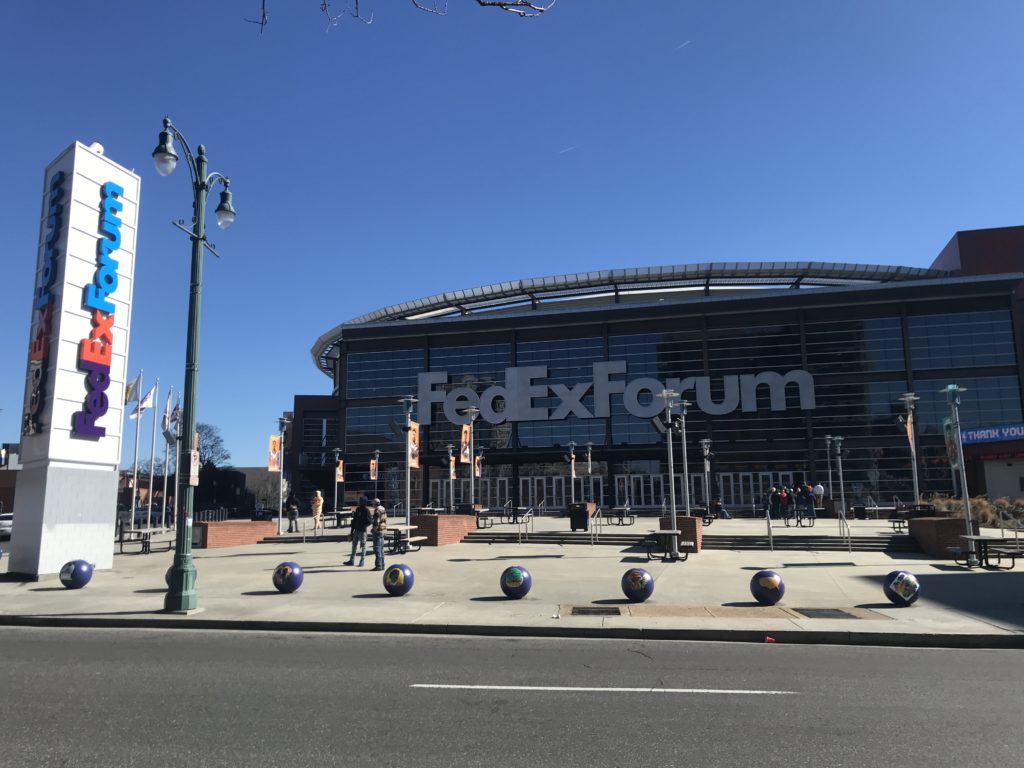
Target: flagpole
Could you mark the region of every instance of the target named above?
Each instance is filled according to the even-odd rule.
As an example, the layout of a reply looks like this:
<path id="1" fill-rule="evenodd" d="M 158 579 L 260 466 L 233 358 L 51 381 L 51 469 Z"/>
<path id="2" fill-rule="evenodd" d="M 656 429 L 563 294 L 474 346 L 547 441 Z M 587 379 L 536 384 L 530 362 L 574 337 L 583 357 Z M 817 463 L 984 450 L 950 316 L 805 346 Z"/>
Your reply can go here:
<path id="1" fill-rule="evenodd" d="M 147 528 L 151 528 L 152 524 L 152 507 L 155 460 L 155 444 L 156 422 L 155 403 L 158 399 L 159 395 L 159 378 L 157 378 L 154 388 L 153 404 L 150 408 L 153 412 L 153 421 L 151 443 L 151 457 L 149 477 L 148 502 L 147 511 Z"/>
<path id="2" fill-rule="evenodd" d="M 163 484 L 161 514 L 161 528 L 166 528 L 166 506 L 167 482 L 169 455 L 169 446 L 165 436 L 165 452 L 163 470 Z M 169 415 L 170 417 L 169 408 L 173 392 L 173 386 L 169 390 L 167 404 L 165 411 L 166 428 L 169 430 L 170 426 Z"/>
<path id="3" fill-rule="evenodd" d="M 131 513 L 131 530 L 135 529 L 135 515 L 137 491 L 138 463 L 139 430 L 141 418 L 141 412 L 138 408 L 142 401 L 137 399 L 135 419 L 136 423 L 134 451 L 133 466 L 133 475 Z M 137 378 L 138 386 L 138 391 L 141 391 L 143 370 L 141 369 Z"/>
<path id="4" fill-rule="evenodd" d="M 177 527 L 177 510 L 179 506 L 179 476 L 180 454 L 180 445 L 181 439 L 180 434 L 176 434 L 175 446 L 176 446 L 175 459 L 174 503 L 172 507 L 172 517 L 174 521 L 174 526 Z M 180 430 L 180 418 L 176 425 L 176 433 Z"/>

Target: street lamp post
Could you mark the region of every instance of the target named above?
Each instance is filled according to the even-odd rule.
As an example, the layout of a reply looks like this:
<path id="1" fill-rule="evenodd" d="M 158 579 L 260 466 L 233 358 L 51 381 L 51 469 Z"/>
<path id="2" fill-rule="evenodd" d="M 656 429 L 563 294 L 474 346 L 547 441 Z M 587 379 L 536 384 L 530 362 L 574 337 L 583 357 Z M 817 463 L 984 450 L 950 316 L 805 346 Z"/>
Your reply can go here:
<path id="1" fill-rule="evenodd" d="M 289 421 L 281 416 L 278 421 L 280 441 L 279 483 L 279 503 L 278 526 L 278 535 L 281 535 L 283 528 L 283 509 L 284 499 L 283 490 L 285 478 L 285 439 L 286 427 Z"/>
<path id="2" fill-rule="evenodd" d="M 955 438 L 959 469 L 959 474 L 964 510 L 966 533 L 969 536 L 973 535 L 970 504 L 959 415 L 960 394 L 968 390 L 955 384 L 949 384 L 945 390 L 951 411 L 952 423 Z M 974 542 L 968 539 L 969 550 L 968 565 L 976 567 L 979 563 L 975 550 Z"/>
<path id="3" fill-rule="evenodd" d="M 381 451 L 378 449 L 374 449 L 374 470 L 373 474 L 374 490 L 374 498 L 379 498 L 378 491 L 378 479 L 380 471 L 379 460 Z"/>
<path id="4" fill-rule="evenodd" d="M 338 494 L 338 476 L 337 478 L 338 463 L 341 453 L 341 449 L 336 447 L 333 449 L 334 459 L 334 504 L 333 511 L 338 512 L 337 502 Z"/>
<path id="5" fill-rule="evenodd" d="M 480 408 L 475 406 L 470 406 L 463 411 L 468 416 L 470 420 L 469 424 L 470 428 L 469 434 L 470 440 L 469 450 L 470 462 L 470 469 L 469 473 L 470 481 L 470 501 L 471 509 L 475 510 L 475 452 L 474 441 L 475 437 L 474 433 L 475 421 L 480 413 Z"/>
<path id="6" fill-rule="evenodd" d="M 914 426 L 913 413 L 915 409 L 915 402 L 920 399 L 913 392 L 902 395 L 899 399 L 905 404 L 907 416 L 905 423 L 911 452 L 913 484 L 914 492 L 915 504 L 920 505 L 921 501 L 919 487 L 918 471 L 916 453 L 916 442 L 914 430 Z"/>
<path id="7" fill-rule="evenodd" d="M 842 515 L 845 520 L 847 510 L 845 502 L 845 489 L 842 465 L 842 444 L 845 439 L 841 436 L 834 436 L 832 440 L 835 446 L 839 479 L 840 490 L 842 511 Z"/>
<path id="8" fill-rule="evenodd" d="M 202 259 L 204 247 L 218 255 L 213 245 L 206 238 L 205 211 L 208 192 L 217 182 L 223 187 L 215 214 L 217 224 L 222 230 L 230 227 L 235 218 L 228 178 L 217 172 L 207 173 L 207 160 L 204 145 L 198 145 L 197 156 L 193 155 L 186 140 L 166 116 L 157 146 L 152 154 L 158 173 L 165 177 L 175 170 L 178 159 L 173 140 L 178 140 L 182 146 L 191 177 L 194 197 L 192 227 L 188 228 L 178 221 L 177 226 L 188 234 L 192 242 L 190 288 L 183 407 L 183 432 L 187 441 L 190 463 L 196 424 L 196 410 Z M 192 518 L 194 503 L 194 487 L 189 483 L 184 486 L 183 523 L 176 528 L 176 550 L 163 606 L 166 611 L 184 612 L 196 610 L 195 578 L 196 574 L 191 551 Z"/>
<path id="9" fill-rule="evenodd" d="M 826 453 L 828 472 L 828 480 L 827 495 L 829 499 L 832 499 L 832 492 L 833 494 L 832 484 L 831 446 L 833 438 L 831 434 L 824 437 L 826 448 Z"/>
<path id="10" fill-rule="evenodd" d="M 575 504 L 575 449 L 576 445 L 575 441 L 568 442 L 569 454 L 565 457 L 570 467 L 569 477 L 570 481 L 570 504 Z"/>
<path id="11" fill-rule="evenodd" d="M 705 501 L 708 511 L 709 515 L 712 510 L 711 500 L 710 479 L 710 459 L 712 442 L 710 438 L 705 438 L 700 441 L 703 457 L 703 464 L 705 484 Z"/>
<path id="12" fill-rule="evenodd" d="M 406 454 L 405 469 L 406 501 L 405 518 L 406 525 L 411 524 L 411 469 L 412 447 L 410 438 L 411 426 L 411 418 L 413 407 L 418 400 L 417 398 L 411 395 L 402 396 L 399 401 L 405 408 L 405 423 L 404 432 L 406 436 L 406 443 L 405 450 Z"/>
<path id="13" fill-rule="evenodd" d="M 674 482 L 674 465 L 672 431 L 673 427 L 672 409 L 679 397 L 679 393 L 670 389 L 664 389 L 659 396 L 663 401 L 665 406 L 665 419 L 667 427 L 667 441 L 668 475 L 670 498 L 670 517 L 672 530 L 677 530 L 676 502 Z M 674 534 L 671 538 L 671 551 L 670 556 L 672 560 L 678 560 L 678 539 Z"/>
<path id="14" fill-rule="evenodd" d="M 689 482 L 687 449 L 686 432 L 686 418 L 687 408 L 692 402 L 681 398 L 678 402 L 680 409 L 680 424 L 683 464 L 683 484 L 684 506 L 687 518 L 692 515 L 690 503 Z"/>
<path id="15" fill-rule="evenodd" d="M 448 461 L 446 465 L 446 470 L 448 474 L 449 483 L 448 504 L 449 509 L 453 512 L 455 507 L 454 494 L 454 479 L 453 465 L 452 461 L 454 457 L 454 444 L 448 444 L 447 447 L 448 457 Z"/>

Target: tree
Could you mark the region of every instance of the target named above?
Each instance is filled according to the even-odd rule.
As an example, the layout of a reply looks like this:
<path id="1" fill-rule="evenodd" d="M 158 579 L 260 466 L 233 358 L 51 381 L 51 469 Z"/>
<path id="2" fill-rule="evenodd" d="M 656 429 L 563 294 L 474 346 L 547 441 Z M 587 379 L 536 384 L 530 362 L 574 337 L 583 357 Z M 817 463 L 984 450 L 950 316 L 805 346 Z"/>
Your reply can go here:
<path id="1" fill-rule="evenodd" d="M 199 459 L 201 467 L 211 466 L 218 467 L 229 466 L 231 455 L 225 446 L 219 430 L 216 426 L 204 423 L 198 423 L 197 426 Z"/>
<path id="2" fill-rule="evenodd" d="M 531 18 L 541 15 L 555 4 L 556 0 L 547 0 L 543 3 L 536 0 L 474 0 L 480 7 L 496 8 L 524 18 Z M 331 0 L 321 0 L 320 9 L 328 21 L 327 31 L 336 26 L 348 15 L 366 24 L 371 24 L 373 20 L 372 9 L 366 17 L 361 6 L 361 0 L 351 0 L 351 7 L 347 1 L 343 10 L 335 14 Z M 441 16 L 448 15 L 448 0 L 409 0 L 414 7 L 425 12 Z M 245 21 L 258 25 L 261 35 L 269 22 L 269 0 L 260 0 L 259 19 L 245 19 Z M 367 5 L 366 0 L 362 0 L 363 6 Z"/>

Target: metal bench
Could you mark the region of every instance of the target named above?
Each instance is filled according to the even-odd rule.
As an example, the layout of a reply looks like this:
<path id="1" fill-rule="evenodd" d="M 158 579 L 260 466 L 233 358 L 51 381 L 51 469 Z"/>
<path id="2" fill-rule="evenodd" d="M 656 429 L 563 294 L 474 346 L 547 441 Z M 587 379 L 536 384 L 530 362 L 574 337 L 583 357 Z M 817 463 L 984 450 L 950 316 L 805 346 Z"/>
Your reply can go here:
<path id="1" fill-rule="evenodd" d="M 679 554 L 678 561 L 684 561 L 688 559 L 689 552 L 694 548 L 694 542 L 679 540 L 680 531 L 672 530 L 660 530 L 649 533 L 645 543 L 648 562 L 659 556 L 663 561 L 672 561 L 672 541 L 676 540 Z"/>

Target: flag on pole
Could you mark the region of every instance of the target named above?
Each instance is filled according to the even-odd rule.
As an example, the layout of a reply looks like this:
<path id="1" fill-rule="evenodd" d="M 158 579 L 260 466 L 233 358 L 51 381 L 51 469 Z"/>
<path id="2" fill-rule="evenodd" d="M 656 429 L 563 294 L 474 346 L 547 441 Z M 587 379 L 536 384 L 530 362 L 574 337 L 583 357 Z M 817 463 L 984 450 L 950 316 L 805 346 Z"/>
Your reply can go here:
<path id="1" fill-rule="evenodd" d="M 570 457 L 571 477 L 572 481 L 576 479 L 576 457 L 574 453 Z"/>
<path id="2" fill-rule="evenodd" d="M 125 390 L 125 404 L 133 402 L 138 402 L 139 396 L 139 388 L 142 374 L 140 372 L 135 379 L 126 383 Z"/>
<path id="3" fill-rule="evenodd" d="M 471 427 L 468 423 L 461 426 L 460 457 L 460 463 L 470 463 L 470 439 Z"/>
<path id="4" fill-rule="evenodd" d="M 475 456 L 475 468 L 474 472 L 476 478 L 482 478 L 482 456 Z"/>
<path id="5" fill-rule="evenodd" d="M 375 458 L 371 458 L 369 466 L 369 481 L 376 481 L 378 472 L 378 460 Z"/>
<path id="6" fill-rule="evenodd" d="M 908 414 L 905 425 L 908 440 L 913 447 L 913 414 L 912 412 Z"/>
<path id="7" fill-rule="evenodd" d="M 268 464 L 267 468 L 269 472 L 280 472 L 281 446 L 281 435 L 270 435 L 268 443 Z"/>
<path id="8" fill-rule="evenodd" d="M 456 473 L 456 460 L 454 455 L 449 457 L 449 480 L 455 480 L 457 476 Z"/>
<path id="9" fill-rule="evenodd" d="M 339 459 L 336 464 L 336 483 L 345 483 L 344 474 L 344 459 Z"/>
<path id="10" fill-rule="evenodd" d="M 166 432 L 169 431 L 172 417 L 172 399 L 173 393 L 169 389 L 162 421 L 162 430 Z"/>
<path id="11" fill-rule="evenodd" d="M 134 419 L 138 418 L 143 411 L 152 407 L 155 391 L 155 384 L 139 402 L 135 410 L 130 414 L 129 418 Z"/>
<path id="12" fill-rule="evenodd" d="M 408 465 L 410 469 L 416 469 L 420 468 L 419 452 L 420 432 L 420 425 L 414 421 L 410 421 L 407 439 L 407 455 Z"/>

